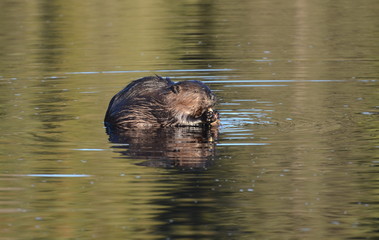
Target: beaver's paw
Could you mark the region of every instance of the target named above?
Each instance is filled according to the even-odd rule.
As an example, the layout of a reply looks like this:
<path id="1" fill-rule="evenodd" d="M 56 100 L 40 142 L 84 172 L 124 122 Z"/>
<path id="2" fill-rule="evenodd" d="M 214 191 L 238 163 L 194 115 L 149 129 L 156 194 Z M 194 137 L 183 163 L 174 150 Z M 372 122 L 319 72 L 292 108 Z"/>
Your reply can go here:
<path id="1" fill-rule="evenodd" d="M 219 113 L 211 108 L 207 108 L 209 109 L 203 114 L 202 118 L 203 122 L 210 124 L 212 124 L 212 126 L 215 122 L 216 123 L 218 124 L 219 120 Z"/>

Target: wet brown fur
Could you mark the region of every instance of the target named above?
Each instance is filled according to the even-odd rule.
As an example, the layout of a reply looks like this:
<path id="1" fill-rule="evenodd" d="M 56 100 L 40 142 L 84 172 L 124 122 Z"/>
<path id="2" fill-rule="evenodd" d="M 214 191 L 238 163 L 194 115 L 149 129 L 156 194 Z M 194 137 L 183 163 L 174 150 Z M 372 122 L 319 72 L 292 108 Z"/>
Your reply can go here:
<path id="1" fill-rule="evenodd" d="M 124 129 L 135 127 L 142 127 L 191 126 L 195 126 L 205 124 L 215 124 L 218 120 L 218 114 L 211 109 L 216 102 L 214 95 L 206 85 L 199 81 L 184 81 L 176 83 L 167 78 L 163 78 L 159 76 L 151 76 L 136 80 L 131 83 L 113 97 L 108 107 L 104 121 L 106 126 Z"/>

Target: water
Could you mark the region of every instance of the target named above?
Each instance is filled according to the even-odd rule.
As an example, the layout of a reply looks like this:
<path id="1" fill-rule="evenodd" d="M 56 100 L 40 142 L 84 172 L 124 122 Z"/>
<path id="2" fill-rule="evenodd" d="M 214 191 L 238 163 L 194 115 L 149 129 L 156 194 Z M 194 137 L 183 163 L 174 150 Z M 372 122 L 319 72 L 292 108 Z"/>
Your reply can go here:
<path id="1" fill-rule="evenodd" d="M 88 1 L 1 1 L 0 54 L 0 225 L 1 239 L 379 239 L 378 133 L 379 123 L 378 66 L 378 1 L 372 1 L 254 1 L 128 1 L 86 2 Z M 195 128 L 172 129 L 167 131 L 134 131 L 122 136 L 107 136 L 102 121 L 110 98 L 132 80 L 154 74 L 171 77 L 175 81 L 194 79 L 205 81 L 217 95 L 223 125 L 217 131 L 205 132 Z"/>

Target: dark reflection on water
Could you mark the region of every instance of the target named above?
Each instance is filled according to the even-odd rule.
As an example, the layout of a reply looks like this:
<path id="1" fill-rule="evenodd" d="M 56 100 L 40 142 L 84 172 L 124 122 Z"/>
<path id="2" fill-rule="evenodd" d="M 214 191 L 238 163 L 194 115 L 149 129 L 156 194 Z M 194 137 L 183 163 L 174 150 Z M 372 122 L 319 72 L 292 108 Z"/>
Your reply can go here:
<path id="1" fill-rule="evenodd" d="M 164 194 L 164 198 L 151 201 L 155 205 L 164 207 L 164 211 L 154 217 L 155 219 L 163 223 L 155 227 L 154 232 L 166 237 L 166 239 L 178 239 L 182 238 L 201 239 L 222 239 L 233 233 L 237 237 L 242 235 L 235 230 L 244 227 L 228 227 L 229 224 L 235 225 L 227 220 L 224 222 L 218 220 L 218 217 L 222 211 L 217 199 L 222 196 L 211 190 L 214 186 L 212 182 L 206 177 L 189 173 L 182 173 L 187 175 L 182 177 L 186 180 L 181 183 L 180 187 L 172 188 Z"/>
<path id="2" fill-rule="evenodd" d="M 214 128 L 200 127 L 176 127 L 174 128 L 160 128 L 138 129 L 133 129 L 122 131 L 107 129 L 109 136 L 109 140 L 113 143 L 122 145 L 115 145 L 112 147 L 124 156 L 146 160 L 138 164 L 151 167 L 166 167 L 164 168 L 174 167 L 182 169 L 206 169 L 214 160 L 218 129 Z"/>

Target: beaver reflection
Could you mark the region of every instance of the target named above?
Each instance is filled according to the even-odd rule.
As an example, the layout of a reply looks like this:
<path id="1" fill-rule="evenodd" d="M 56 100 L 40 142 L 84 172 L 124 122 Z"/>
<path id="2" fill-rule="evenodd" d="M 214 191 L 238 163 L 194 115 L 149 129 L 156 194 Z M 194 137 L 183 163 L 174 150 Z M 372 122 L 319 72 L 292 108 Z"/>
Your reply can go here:
<path id="1" fill-rule="evenodd" d="M 109 128 L 106 130 L 109 135 L 109 140 L 113 143 L 124 145 L 116 145 L 112 148 L 117 148 L 122 155 L 136 159 L 145 159 L 139 165 L 154 167 L 172 168 L 172 167 L 184 169 L 205 168 L 212 164 L 213 158 L 215 155 L 215 148 L 217 136 L 217 129 L 198 127 L 176 127 L 172 128 L 150 128 L 144 129 L 140 128 L 130 129 L 126 131 L 113 131 Z"/>

